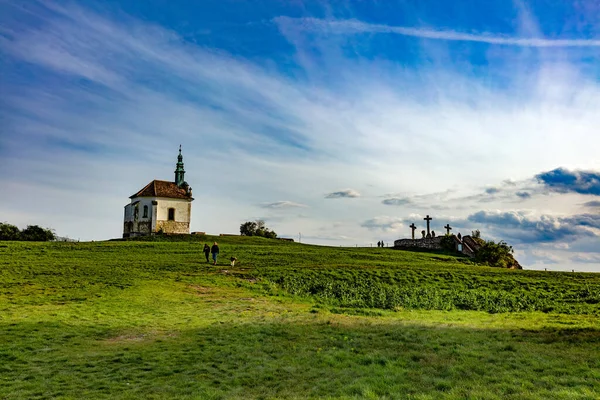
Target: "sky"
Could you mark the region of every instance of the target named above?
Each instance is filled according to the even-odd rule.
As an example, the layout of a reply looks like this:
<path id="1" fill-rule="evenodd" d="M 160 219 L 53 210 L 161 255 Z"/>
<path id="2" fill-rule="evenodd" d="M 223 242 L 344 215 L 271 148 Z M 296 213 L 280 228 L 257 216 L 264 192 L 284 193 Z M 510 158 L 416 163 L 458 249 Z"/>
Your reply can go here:
<path id="1" fill-rule="evenodd" d="M 508 242 L 525 269 L 600 271 L 600 3 L 594 0 L 478 1 L 242 1 L 238 0 L 168 1 L 0 1 L 0 8 L 0 220 L 23 228 L 32 223 L 54 229 L 58 235 L 83 240 L 103 240 L 122 236 L 123 208 L 131 196 L 153 179 L 173 180 L 178 147 L 182 145 L 186 176 L 194 194 L 191 229 L 212 234 L 237 233 L 242 222 L 261 218 L 280 235 L 307 243 L 336 246 L 368 246 L 410 236 L 410 223 L 424 230 L 426 214 L 438 236 L 448 222 L 454 233 L 468 234 L 478 228 L 485 239 Z"/>

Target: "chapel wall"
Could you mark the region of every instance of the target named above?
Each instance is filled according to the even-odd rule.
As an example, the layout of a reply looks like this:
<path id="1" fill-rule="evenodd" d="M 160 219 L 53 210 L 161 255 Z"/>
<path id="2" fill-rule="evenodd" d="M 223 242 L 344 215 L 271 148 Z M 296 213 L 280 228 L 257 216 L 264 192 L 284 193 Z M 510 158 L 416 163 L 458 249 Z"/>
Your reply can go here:
<path id="1" fill-rule="evenodd" d="M 187 200 L 158 198 L 156 207 L 157 209 L 156 221 L 168 221 L 168 208 L 175 208 L 175 222 L 186 222 L 189 226 L 190 219 L 191 207 L 191 203 Z M 157 225 L 157 230 L 159 229 Z"/>
<path id="2" fill-rule="evenodd" d="M 156 231 L 158 232 L 162 230 L 163 233 L 180 234 L 189 234 L 190 226 L 189 222 L 183 222 L 163 220 L 158 220 L 156 223 Z"/>
<path id="3" fill-rule="evenodd" d="M 131 204 L 127 204 L 124 208 L 124 221 L 126 222 L 133 221 L 133 212 Z"/>

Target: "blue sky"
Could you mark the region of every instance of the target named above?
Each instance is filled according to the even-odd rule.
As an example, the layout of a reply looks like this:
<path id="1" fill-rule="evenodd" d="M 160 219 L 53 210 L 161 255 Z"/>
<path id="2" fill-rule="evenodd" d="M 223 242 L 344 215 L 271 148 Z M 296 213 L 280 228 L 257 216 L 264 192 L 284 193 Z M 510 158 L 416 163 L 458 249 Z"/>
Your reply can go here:
<path id="1" fill-rule="evenodd" d="M 600 270 L 600 3 L 593 1 L 461 1 L 335 2 L 277 1 L 253 2 L 231 1 L 172 2 L 163 1 L 55 2 L 9 1 L 0 3 L 1 98 L 0 108 L 0 220 L 20 225 L 37 224 L 54 228 L 61 235 L 92 241 L 121 236 L 123 207 L 129 196 L 153 179 L 172 179 L 179 144 L 183 145 L 186 179 L 194 189 L 192 230 L 219 234 L 237 232 L 242 221 L 261 217 L 282 236 L 297 237 L 301 231 L 304 242 L 334 245 L 365 245 L 409 236 L 412 221 L 422 228 L 424 215 L 432 215 L 435 230 L 450 222 L 455 233 L 480 229 L 486 238 L 507 241 L 515 247 L 517 258 L 528 268 Z"/>

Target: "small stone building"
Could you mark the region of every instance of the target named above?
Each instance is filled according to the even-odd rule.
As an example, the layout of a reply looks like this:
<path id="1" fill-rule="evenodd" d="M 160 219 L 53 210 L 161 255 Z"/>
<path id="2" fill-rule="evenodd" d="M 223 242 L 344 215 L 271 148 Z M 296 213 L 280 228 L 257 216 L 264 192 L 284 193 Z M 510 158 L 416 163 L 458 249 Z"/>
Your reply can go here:
<path id="1" fill-rule="evenodd" d="M 184 179 L 184 164 L 180 146 L 174 182 L 159 180 L 153 180 L 136 193 L 130 196 L 131 202 L 125 206 L 124 213 L 123 238 L 135 236 L 157 234 L 155 233 L 190 234 L 191 204 L 193 200 L 191 188 Z"/>

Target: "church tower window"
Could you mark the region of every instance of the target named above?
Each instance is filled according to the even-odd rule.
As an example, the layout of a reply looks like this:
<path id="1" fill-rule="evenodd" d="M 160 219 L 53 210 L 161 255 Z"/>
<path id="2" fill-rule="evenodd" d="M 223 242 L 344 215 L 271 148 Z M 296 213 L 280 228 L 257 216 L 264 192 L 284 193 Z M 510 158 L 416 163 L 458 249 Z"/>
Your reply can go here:
<path id="1" fill-rule="evenodd" d="M 146 205 L 144 205 L 143 212 L 143 218 L 148 218 L 148 206 Z"/>
<path id="2" fill-rule="evenodd" d="M 175 209 L 173 208 L 169 208 L 168 211 L 168 220 L 170 221 L 174 221 L 175 219 Z"/>

